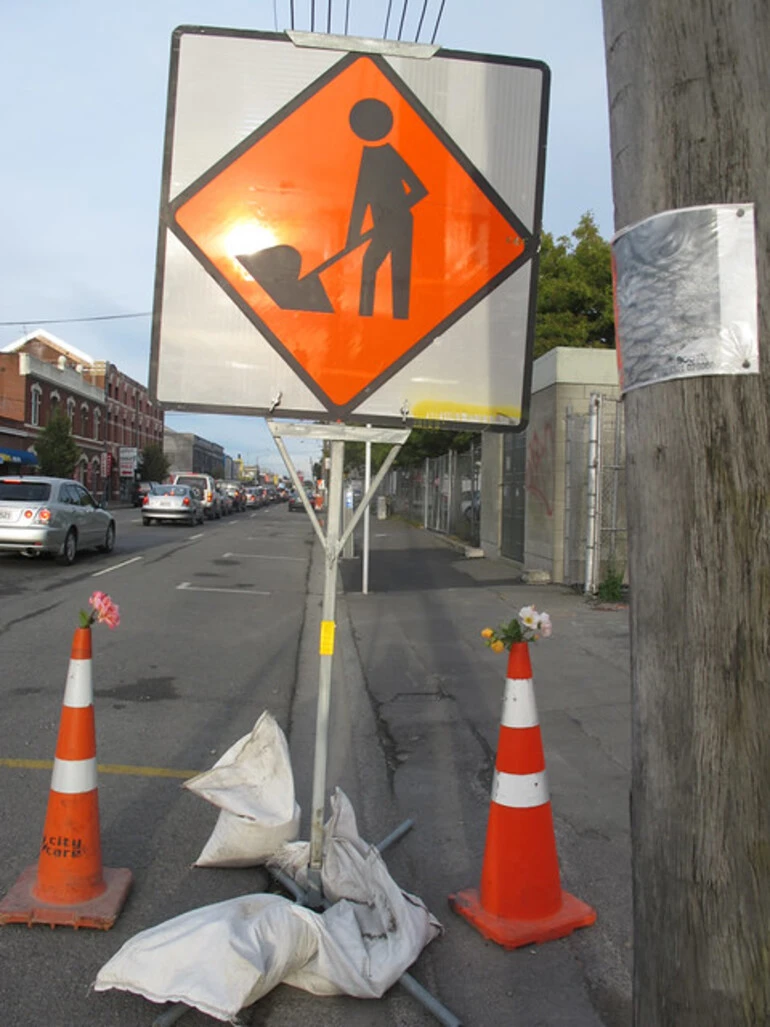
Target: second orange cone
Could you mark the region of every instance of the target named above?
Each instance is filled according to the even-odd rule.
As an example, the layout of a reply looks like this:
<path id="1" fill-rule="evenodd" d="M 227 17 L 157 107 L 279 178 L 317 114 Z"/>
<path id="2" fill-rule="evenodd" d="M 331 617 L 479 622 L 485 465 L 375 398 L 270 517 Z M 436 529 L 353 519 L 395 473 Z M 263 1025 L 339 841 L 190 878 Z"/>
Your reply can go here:
<path id="1" fill-rule="evenodd" d="M 534 694 L 528 643 L 514 643 L 510 651 L 480 888 L 462 891 L 449 896 L 452 909 L 470 922 L 484 936 L 508 949 L 556 939 L 595 922 L 596 911 L 561 888 L 559 869 L 541 735 Z"/>
<path id="2" fill-rule="evenodd" d="M 38 923 L 107 929 L 114 923 L 131 885 L 132 875 L 128 869 L 102 868 L 97 780 L 96 747 L 91 668 L 91 628 L 78 628 L 74 635 L 60 723 L 47 809 L 38 863 L 26 869 L 0 905 L 0 923 Z"/>

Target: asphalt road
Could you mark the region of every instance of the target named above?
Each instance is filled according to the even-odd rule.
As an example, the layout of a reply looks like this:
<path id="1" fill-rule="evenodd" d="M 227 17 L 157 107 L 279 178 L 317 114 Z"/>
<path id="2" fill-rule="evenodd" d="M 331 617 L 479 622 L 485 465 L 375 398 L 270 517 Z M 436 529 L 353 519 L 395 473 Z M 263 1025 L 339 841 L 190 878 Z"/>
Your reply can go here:
<path id="1" fill-rule="evenodd" d="M 500 562 L 461 560 L 429 535 L 396 522 L 374 523 L 370 597 L 360 595 L 360 560 L 345 561 L 338 607 L 328 786 L 341 785 L 354 803 L 362 836 L 376 842 L 408 816 L 417 827 L 386 855 L 390 870 L 402 886 L 422 896 L 447 929 L 416 963 L 412 973 L 469 1027 L 624 1027 L 629 1021 L 630 904 L 628 858 L 628 640 L 625 614 L 598 615 L 565 589 L 527 590 Z M 264 871 L 191 868 L 216 820 L 216 810 L 181 787 L 182 777 L 208 767 L 269 708 L 288 734 L 305 839 L 308 835 L 324 560 L 307 517 L 281 505 L 191 527 L 142 527 L 138 510 L 117 509 L 118 541 L 113 554 L 81 554 L 72 567 L 0 556 L 0 810 L 0 895 L 36 857 L 45 811 L 53 756 L 73 628 L 93 589 L 105 590 L 122 608 L 119 629 L 94 628 L 94 683 L 99 761 L 127 771 L 99 774 L 104 865 L 131 868 L 135 881 L 128 903 L 110 932 L 9 926 L 0 928 L 0 1021 L 4 1027 L 59 1026 L 150 1027 L 160 1008 L 132 994 L 88 992 L 98 970 L 129 937 L 182 912 L 266 887 Z M 564 887 L 600 909 L 597 926 L 550 944 L 508 953 L 485 941 L 446 907 L 448 892 L 478 884 L 500 708 L 503 664 L 479 642 L 479 627 L 506 619 L 526 601 L 552 612 L 555 636 L 534 655 Z M 320 999 L 281 985 L 240 1017 L 250 1027 L 432 1027 L 437 1021 L 398 986 L 374 1003 L 342 997 Z M 214 1021 L 193 1010 L 180 1019 L 180 1027 L 206 1027 Z"/>
<path id="2" fill-rule="evenodd" d="M 294 704 L 313 535 L 306 518 L 280 505 L 191 528 L 170 525 L 144 528 L 137 509 L 116 510 L 118 544 L 110 555 L 82 553 L 71 567 L 13 556 L 0 556 L 0 642 L 3 717 L 0 721 L 0 760 L 33 761 L 24 766 L 0 766 L 3 799 L 0 838 L 0 891 L 6 892 L 25 865 L 35 861 L 51 773 L 33 764 L 53 756 L 73 630 L 92 590 L 106 591 L 121 606 L 120 628 L 94 627 L 94 685 L 99 763 L 138 768 L 135 773 L 99 775 L 104 866 L 128 866 L 135 874 L 134 892 L 112 932 L 0 928 L 0 991 L 3 1025 L 149 1024 L 157 1010 L 140 999 L 115 993 L 89 996 L 88 989 L 98 969 L 129 935 L 181 911 L 264 886 L 262 872 L 190 870 L 217 817 L 214 809 L 181 788 L 181 779 L 160 774 L 206 769 L 269 708 L 287 730 Z M 184 1019 L 187 1027 L 212 1021 L 196 1013 Z"/>

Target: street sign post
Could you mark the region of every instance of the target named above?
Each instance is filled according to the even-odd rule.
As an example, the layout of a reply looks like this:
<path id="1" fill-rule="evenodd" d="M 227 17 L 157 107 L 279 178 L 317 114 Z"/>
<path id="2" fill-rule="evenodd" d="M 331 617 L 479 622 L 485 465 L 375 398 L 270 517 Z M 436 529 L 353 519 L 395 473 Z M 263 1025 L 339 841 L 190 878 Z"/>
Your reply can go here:
<path id="1" fill-rule="evenodd" d="M 308 885 L 313 904 L 322 905 L 323 826 L 339 556 L 413 426 L 519 430 L 527 424 L 544 173 L 549 70 L 538 61 L 455 52 L 427 46 L 296 33 L 280 34 L 186 27 L 173 35 L 160 217 L 150 376 L 151 393 L 168 409 L 270 416 L 268 425 L 327 556 L 321 626 Z M 330 461 L 325 531 L 311 506 L 284 440 L 288 435 L 329 441 Z M 344 440 L 390 442 L 392 449 L 342 530 Z M 429 996 L 420 999 L 443 1023 L 456 1027 L 459 1021 Z M 315 424 L 283 423 L 300 418 Z"/>
<path id="2" fill-rule="evenodd" d="M 346 40 L 347 52 L 331 49 L 324 36 L 181 28 L 174 33 L 159 237 L 150 388 L 168 409 L 261 414 L 349 423 L 518 429 L 524 426 L 529 398 L 537 256 L 540 234 L 549 72 L 540 62 L 362 40 Z"/>

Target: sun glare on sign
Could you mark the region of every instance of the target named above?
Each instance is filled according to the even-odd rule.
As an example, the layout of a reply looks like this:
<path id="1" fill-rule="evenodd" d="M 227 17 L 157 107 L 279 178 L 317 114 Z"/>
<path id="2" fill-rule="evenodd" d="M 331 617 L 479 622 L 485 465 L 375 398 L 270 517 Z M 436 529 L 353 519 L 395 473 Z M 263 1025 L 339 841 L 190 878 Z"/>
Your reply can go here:
<path id="1" fill-rule="evenodd" d="M 224 249 L 244 278 L 251 277 L 237 260 L 238 256 L 258 252 L 276 245 L 278 240 L 272 231 L 256 221 L 244 221 L 236 224 L 224 238 Z"/>

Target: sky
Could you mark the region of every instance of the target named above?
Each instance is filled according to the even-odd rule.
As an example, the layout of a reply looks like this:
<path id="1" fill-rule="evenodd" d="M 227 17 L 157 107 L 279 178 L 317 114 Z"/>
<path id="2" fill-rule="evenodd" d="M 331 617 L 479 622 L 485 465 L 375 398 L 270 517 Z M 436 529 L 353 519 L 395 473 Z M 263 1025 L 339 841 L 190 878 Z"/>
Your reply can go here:
<path id="1" fill-rule="evenodd" d="M 0 347 L 41 326 L 97 359 L 110 360 L 139 382 L 148 381 L 151 322 L 171 32 L 181 24 L 275 31 L 290 27 L 290 0 L 137 0 L 119 6 L 94 0 L 7 0 L 0 13 L 0 136 L 4 158 L 0 165 L 0 323 L 0 338 Z M 569 235 L 584 212 L 591 210 L 604 237 L 612 235 L 612 201 L 601 0 L 551 0 L 538 4 L 498 0 L 446 0 L 435 42 L 451 49 L 545 60 L 552 73 L 543 228 L 556 235 Z M 283 472 L 282 461 L 262 419 L 167 412 L 166 425 L 178 431 L 194 431 L 267 470 Z M 349 0 L 349 35 L 382 38 L 389 0 Z M 413 41 L 423 6 L 422 0 L 408 0 L 401 38 Z M 316 442 L 295 442 L 290 448 L 299 468 L 305 471 L 317 452 Z M 420 39 L 427 42 L 438 17 L 441 0 L 428 0 Z M 293 0 L 295 28 L 310 30 L 310 0 Z M 344 33 L 345 0 L 331 0 L 332 32 Z M 405 0 L 391 0 L 390 38 L 397 37 Z M 328 0 L 315 0 L 316 31 L 326 31 Z M 110 321 L 41 322 L 129 313 L 144 316 Z"/>

